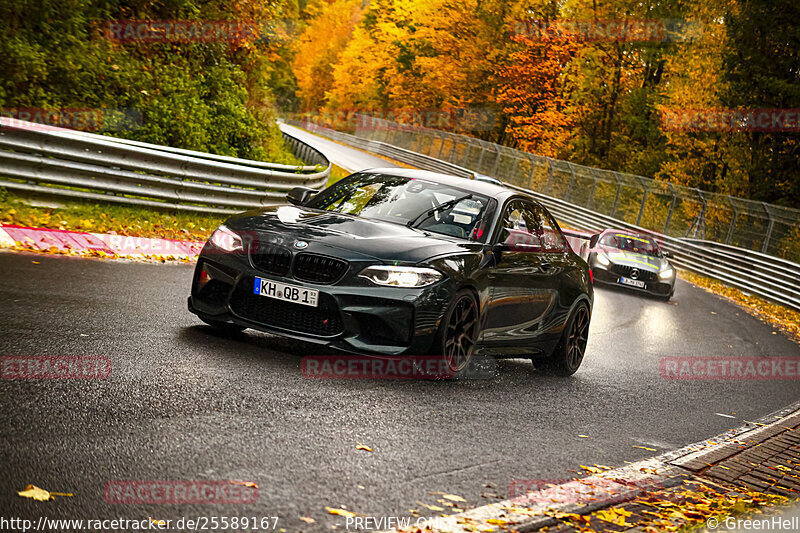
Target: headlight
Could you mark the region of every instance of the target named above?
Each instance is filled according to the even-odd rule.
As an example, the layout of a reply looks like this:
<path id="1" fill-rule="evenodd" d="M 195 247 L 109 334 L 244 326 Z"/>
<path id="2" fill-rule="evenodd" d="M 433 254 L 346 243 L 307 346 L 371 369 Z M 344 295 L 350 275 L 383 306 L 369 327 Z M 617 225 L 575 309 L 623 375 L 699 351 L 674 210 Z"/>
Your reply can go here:
<path id="1" fill-rule="evenodd" d="M 209 239 L 212 244 L 218 248 L 227 252 L 243 251 L 242 239 L 239 235 L 228 228 L 224 225 L 220 225 L 214 232 Z"/>
<path id="2" fill-rule="evenodd" d="M 667 268 L 659 273 L 659 277 L 662 279 L 667 279 L 671 278 L 674 273 L 674 269 L 670 266 L 667 266 Z"/>
<path id="3" fill-rule="evenodd" d="M 599 264 L 605 267 L 610 265 L 610 260 L 602 252 L 598 252 L 596 256 L 596 259 Z"/>
<path id="4" fill-rule="evenodd" d="M 370 266 L 361 271 L 359 276 L 367 279 L 377 285 L 386 286 L 409 287 L 421 287 L 429 285 L 437 281 L 442 278 L 442 274 L 438 271 L 430 268 L 397 266 Z"/>

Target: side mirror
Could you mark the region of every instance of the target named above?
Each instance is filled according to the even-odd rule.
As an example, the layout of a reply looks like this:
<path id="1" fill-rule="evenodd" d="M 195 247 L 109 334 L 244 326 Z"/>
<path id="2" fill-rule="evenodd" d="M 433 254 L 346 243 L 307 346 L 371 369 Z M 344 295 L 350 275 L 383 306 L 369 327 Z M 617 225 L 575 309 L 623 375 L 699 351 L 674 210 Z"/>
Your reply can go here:
<path id="1" fill-rule="evenodd" d="M 663 249 L 662 254 L 664 258 L 668 258 L 672 257 L 672 254 L 668 251 Z"/>
<path id="2" fill-rule="evenodd" d="M 286 197 L 289 203 L 293 205 L 303 205 L 312 197 L 319 191 L 306 187 L 295 187 L 289 191 Z"/>

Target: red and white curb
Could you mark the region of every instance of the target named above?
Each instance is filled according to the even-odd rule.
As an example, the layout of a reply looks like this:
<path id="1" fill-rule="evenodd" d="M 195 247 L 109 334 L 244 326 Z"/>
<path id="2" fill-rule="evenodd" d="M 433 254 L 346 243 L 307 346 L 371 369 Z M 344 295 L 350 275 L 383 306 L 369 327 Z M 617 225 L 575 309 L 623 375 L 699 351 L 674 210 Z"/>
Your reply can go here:
<path id="1" fill-rule="evenodd" d="M 79 256 L 133 259 L 183 260 L 184 261 L 195 260 L 205 242 L 154 238 L 133 237 L 121 235 L 81 232 L 56 229 L 36 228 L 8 225 L 0 226 L 0 248 Z"/>

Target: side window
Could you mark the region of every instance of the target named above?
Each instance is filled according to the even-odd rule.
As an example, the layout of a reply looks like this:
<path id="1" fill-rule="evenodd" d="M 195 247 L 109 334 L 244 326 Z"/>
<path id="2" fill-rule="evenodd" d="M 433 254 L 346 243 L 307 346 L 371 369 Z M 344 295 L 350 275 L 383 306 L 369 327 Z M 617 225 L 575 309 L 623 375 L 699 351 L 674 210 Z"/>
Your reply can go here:
<path id="1" fill-rule="evenodd" d="M 550 214 L 541 206 L 537 204 L 532 206 L 536 217 L 539 223 L 541 230 L 541 238 L 542 251 L 549 252 L 563 252 L 567 250 L 567 245 L 564 237 L 557 225 Z"/>
<path id="2" fill-rule="evenodd" d="M 532 204 L 518 200 L 513 200 L 506 208 L 503 219 L 500 241 L 506 244 L 511 251 L 528 251 L 535 252 L 542 251 L 542 230 L 541 223 L 532 208 Z"/>

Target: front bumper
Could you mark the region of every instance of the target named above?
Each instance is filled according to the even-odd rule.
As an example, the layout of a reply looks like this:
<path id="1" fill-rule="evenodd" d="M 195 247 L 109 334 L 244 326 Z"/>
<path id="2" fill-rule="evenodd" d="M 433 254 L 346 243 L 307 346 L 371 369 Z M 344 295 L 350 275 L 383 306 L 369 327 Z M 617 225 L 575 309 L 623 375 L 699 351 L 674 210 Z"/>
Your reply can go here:
<path id="1" fill-rule="evenodd" d="M 196 267 L 188 307 L 191 312 L 205 319 L 234 323 L 246 327 L 305 341 L 348 352 L 383 355 L 430 354 L 438 327 L 453 292 L 452 281 L 445 279 L 427 287 L 413 289 L 376 286 L 356 275 L 364 265 L 353 264 L 341 280 L 331 285 L 307 283 L 293 278 L 270 275 L 254 269 L 246 255 L 213 253 L 201 254 Z M 253 291 L 253 280 L 255 276 L 297 286 L 319 290 L 319 303 L 316 308 L 257 295 Z M 201 274 L 204 270 L 211 280 L 201 284 Z"/>
<path id="2" fill-rule="evenodd" d="M 670 278 L 665 280 L 659 278 L 656 273 L 655 279 L 643 280 L 645 287 L 643 288 L 625 284 L 621 282 L 623 275 L 613 271 L 613 264 L 608 269 L 595 264 L 592 265 L 593 275 L 595 283 L 600 284 L 611 285 L 659 296 L 665 296 L 674 294 L 675 274 Z"/>

